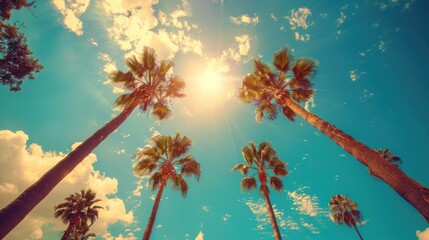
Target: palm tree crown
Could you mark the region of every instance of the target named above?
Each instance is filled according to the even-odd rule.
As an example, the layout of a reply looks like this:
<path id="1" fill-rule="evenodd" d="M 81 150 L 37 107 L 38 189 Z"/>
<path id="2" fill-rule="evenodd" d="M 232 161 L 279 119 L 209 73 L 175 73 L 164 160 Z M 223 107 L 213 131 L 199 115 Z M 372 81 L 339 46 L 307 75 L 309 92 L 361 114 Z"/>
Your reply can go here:
<path id="1" fill-rule="evenodd" d="M 185 82 L 178 76 L 171 76 L 169 81 L 166 76 L 173 66 L 173 62 L 166 60 L 161 61 L 157 64 L 157 57 L 153 49 L 145 46 L 143 53 L 139 59 L 134 56 L 127 59 L 126 64 L 130 70 L 126 73 L 119 70 L 110 75 L 110 80 L 121 88 L 127 91 L 118 97 L 115 102 L 116 106 L 122 109 L 137 103 L 141 111 L 145 112 L 151 108 L 151 115 L 160 120 L 170 117 L 171 111 L 169 104 L 174 97 L 181 98 L 185 96 L 181 91 L 185 86 Z"/>
<path id="2" fill-rule="evenodd" d="M 312 84 L 308 79 L 315 74 L 318 63 L 315 60 L 307 58 L 299 58 L 294 62 L 287 49 L 283 48 L 274 54 L 273 64 L 276 70 L 272 71 L 269 66 L 254 58 L 254 67 L 253 72 L 246 76 L 242 82 L 242 86 L 239 90 L 238 95 L 241 101 L 248 103 L 253 103 L 257 106 L 255 119 L 260 123 L 266 115 L 270 121 L 276 118 L 280 109 L 287 118 L 293 121 L 296 113 L 287 106 L 278 102 L 280 96 L 290 98 L 299 103 L 305 102 L 311 99 L 315 92 L 312 88 Z"/>
<path id="3" fill-rule="evenodd" d="M 87 190 L 83 190 L 79 193 L 70 194 L 69 196 L 65 198 L 66 201 L 54 207 L 55 212 L 54 214 L 55 218 L 60 217 L 64 224 L 69 224 L 68 228 L 64 234 L 62 239 L 71 239 L 70 234 L 75 235 L 81 235 L 89 230 L 89 227 L 96 221 L 98 217 L 98 213 L 99 209 L 103 209 L 103 207 L 94 204 L 101 201 L 100 199 L 95 199 L 96 193 L 89 189 Z"/>
<path id="4" fill-rule="evenodd" d="M 149 183 L 153 190 L 157 189 L 160 184 L 169 181 L 173 188 L 180 190 L 183 196 L 185 197 L 187 193 L 188 187 L 187 183 L 183 177 L 183 175 L 193 175 L 198 181 L 201 173 L 200 165 L 191 154 L 184 156 L 189 150 L 192 143 L 191 139 L 178 133 L 173 136 L 158 135 L 154 136 L 149 139 L 149 144 L 143 148 L 137 153 L 135 155 L 137 162 L 134 167 L 134 171 L 137 175 L 142 176 L 151 175 Z M 180 172 L 177 171 L 177 167 L 180 167 Z"/>
<path id="5" fill-rule="evenodd" d="M 357 203 L 352 201 L 348 196 L 343 197 L 340 193 L 334 196 L 331 196 L 331 200 L 328 204 L 330 208 L 330 218 L 335 222 L 339 224 L 345 223 L 349 227 L 353 227 L 356 231 L 358 235 L 361 240 L 363 239 L 360 233 L 357 228 L 356 223 L 361 223 L 362 216 L 360 212 L 357 208 Z"/>
<path id="6" fill-rule="evenodd" d="M 378 153 L 383 159 L 394 164 L 395 165 L 399 167 L 399 166 L 401 163 L 401 158 L 392 153 L 389 149 L 385 149 L 383 150 L 378 148 L 373 150 Z"/>
<path id="7" fill-rule="evenodd" d="M 265 185 L 267 182 L 267 175 L 270 179 L 270 184 L 273 189 L 279 191 L 283 190 L 283 183 L 279 177 L 287 176 L 288 172 L 286 169 L 286 163 L 281 161 L 277 156 L 275 151 L 268 142 L 260 142 L 258 150 L 253 142 L 249 142 L 249 145 L 242 148 L 242 153 L 245 163 L 240 163 L 234 166 L 231 171 L 240 171 L 244 177 L 243 178 L 241 184 L 241 188 L 245 191 L 251 191 L 257 187 L 256 180 L 254 177 L 247 177 L 249 169 L 255 170 L 258 175 L 261 185 L 260 191 L 262 191 L 262 185 Z"/>

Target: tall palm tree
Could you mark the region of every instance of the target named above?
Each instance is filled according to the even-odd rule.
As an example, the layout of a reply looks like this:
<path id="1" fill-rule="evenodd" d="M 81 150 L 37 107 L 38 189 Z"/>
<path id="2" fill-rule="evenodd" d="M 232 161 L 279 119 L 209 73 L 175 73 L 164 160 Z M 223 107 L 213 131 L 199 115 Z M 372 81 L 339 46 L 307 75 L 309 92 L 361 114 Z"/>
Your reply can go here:
<path id="1" fill-rule="evenodd" d="M 240 171 L 243 176 L 241 183 L 242 190 L 249 192 L 257 187 L 256 179 L 253 177 L 257 173 L 260 184 L 260 192 L 264 197 L 265 203 L 266 203 L 270 220 L 274 234 L 275 240 L 281 240 L 281 235 L 279 229 L 269 196 L 270 192 L 267 183 L 269 176 L 269 182 L 272 189 L 279 191 L 283 191 L 283 184 L 280 178 L 285 176 L 289 173 L 286 169 L 286 163 L 281 161 L 277 156 L 275 151 L 268 142 L 260 142 L 258 149 L 257 149 L 253 142 L 249 142 L 249 145 L 242 148 L 242 153 L 245 163 L 240 163 L 234 166 L 230 171 Z M 248 176 L 249 169 L 253 169 L 255 171 L 254 175 L 249 177 Z"/>
<path id="2" fill-rule="evenodd" d="M 241 100 L 246 103 L 253 103 L 257 106 L 256 113 L 256 121 L 261 122 L 265 114 L 271 120 L 276 119 L 280 110 L 289 120 L 293 121 L 295 116 L 298 115 L 307 122 L 330 138 L 341 147 L 352 155 L 363 164 L 377 177 L 381 179 L 394 189 L 395 191 L 407 201 L 429 222 L 429 189 L 414 180 L 408 176 L 393 164 L 383 159 L 380 155 L 355 139 L 334 126 L 302 108 L 299 104 L 310 100 L 315 92 L 309 79 L 316 73 L 317 61 L 307 58 L 298 58 L 294 62 L 285 47 L 274 54 L 274 59 L 273 64 L 276 70 L 271 70 L 269 66 L 255 59 L 254 62 L 254 71 L 243 78 L 242 86 L 239 90 L 238 95 Z"/>
<path id="3" fill-rule="evenodd" d="M 173 64 L 171 61 L 161 61 L 158 65 L 154 50 L 145 46 L 143 53 L 139 59 L 133 56 L 126 60 L 126 64 L 130 70 L 127 72 L 117 71 L 110 76 L 111 81 L 124 88 L 126 92 L 118 97 L 115 102 L 116 106 L 123 110 L 120 114 L 107 123 L 47 172 L 35 183 L 28 188 L 12 202 L 0 211 L 0 239 L 4 238 L 39 202 L 43 200 L 56 185 L 66 176 L 92 151 L 110 134 L 124 122 L 136 107 L 139 107 L 141 111 L 145 112 L 150 111 L 151 115 L 157 119 L 161 120 L 167 118 L 171 112 L 169 105 L 173 98 L 180 98 L 186 96 L 181 92 L 186 83 L 177 76 L 166 77 Z"/>
<path id="4" fill-rule="evenodd" d="M 134 167 L 134 173 L 142 177 L 151 175 L 149 183 L 153 191 L 154 190 L 158 189 L 151 214 L 149 219 L 142 240 L 148 240 L 150 237 L 164 188 L 168 181 L 173 188 L 181 191 L 183 197 L 186 197 L 188 189 L 188 185 L 184 177 L 193 175 L 198 181 L 201 173 L 200 165 L 192 155 L 188 155 L 184 156 L 189 150 L 192 143 L 191 139 L 178 133 L 177 132 L 174 136 L 156 135 L 150 138 L 148 142 L 148 145 L 135 154 L 136 163 Z M 180 167 L 180 173 L 178 170 Z"/>
<path id="5" fill-rule="evenodd" d="M 54 214 L 55 218 L 60 217 L 64 224 L 69 224 L 61 239 L 62 240 L 76 239 L 81 239 L 86 237 L 93 236 L 93 234 L 86 235 L 86 233 L 98 217 L 98 213 L 99 209 L 103 209 L 103 207 L 94 204 L 101 201 L 100 199 L 96 199 L 96 193 L 89 189 L 87 191 L 83 190 L 79 193 L 70 194 L 69 196 L 65 198 L 66 201 L 54 207 L 55 212 Z"/>
<path id="6" fill-rule="evenodd" d="M 360 239 L 363 240 L 361 235 L 357 228 L 356 223 L 361 223 L 361 216 L 360 212 L 357 208 L 357 203 L 351 201 L 348 196 L 343 197 L 340 193 L 335 196 L 331 196 L 331 201 L 329 202 L 330 212 L 330 218 L 335 222 L 340 225 L 344 222 L 349 228 L 353 226 L 357 233 Z"/>
<path id="7" fill-rule="evenodd" d="M 398 168 L 401 163 L 402 162 L 400 157 L 399 157 L 394 154 L 388 149 L 387 148 L 382 150 L 382 149 L 377 148 L 373 150 L 380 155 L 382 159 L 389 162 L 393 164 Z M 374 176 L 374 172 L 373 174 L 371 171 L 369 171 L 372 176 Z"/>

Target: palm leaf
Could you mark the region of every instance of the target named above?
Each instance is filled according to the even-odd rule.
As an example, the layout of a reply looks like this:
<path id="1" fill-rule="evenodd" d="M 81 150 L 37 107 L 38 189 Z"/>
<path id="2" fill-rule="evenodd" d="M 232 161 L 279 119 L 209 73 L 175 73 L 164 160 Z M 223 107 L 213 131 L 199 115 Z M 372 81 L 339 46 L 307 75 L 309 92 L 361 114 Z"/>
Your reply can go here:
<path id="1" fill-rule="evenodd" d="M 278 70 L 282 72 L 285 72 L 289 70 L 289 65 L 291 58 L 286 48 L 284 48 L 274 53 L 274 57 L 273 64 L 277 69 Z"/>
<path id="2" fill-rule="evenodd" d="M 181 174 L 190 176 L 191 175 L 195 176 L 196 179 L 199 180 L 201 174 L 200 165 L 196 160 L 191 160 L 182 164 L 181 170 Z"/>
<path id="3" fill-rule="evenodd" d="M 147 70 L 151 71 L 154 69 L 156 62 L 156 55 L 154 49 L 148 47 L 144 47 L 143 53 L 142 56 L 142 64 L 145 70 Z"/>
<path id="4" fill-rule="evenodd" d="M 155 117 L 156 119 L 161 120 L 168 118 L 171 115 L 171 111 L 169 107 L 165 104 L 161 102 L 158 102 L 154 104 L 151 112 L 151 115 Z"/>
<path id="5" fill-rule="evenodd" d="M 293 110 L 286 106 L 283 106 L 282 109 L 283 114 L 291 121 L 294 121 L 294 119 L 296 115 L 296 114 Z"/>
<path id="6" fill-rule="evenodd" d="M 307 78 L 312 76 L 315 74 L 317 65 L 318 65 L 317 61 L 307 58 L 300 58 L 298 59 L 297 59 L 292 70 L 295 77 L 299 79 L 303 78 Z"/>
<path id="7" fill-rule="evenodd" d="M 245 146 L 243 147 L 242 148 L 242 154 L 244 159 L 249 166 L 251 166 L 253 162 L 254 154 L 251 148 L 250 148 L 246 146 Z M 249 142 L 249 146 L 253 146 L 250 144 Z"/>
<path id="8" fill-rule="evenodd" d="M 186 182 L 182 177 L 180 174 L 176 174 L 170 178 L 170 181 L 172 185 L 172 188 L 179 190 L 180 190 L 183 197 L 186 197 L 188 189 L 188 186 Z"/>
<path id="9" fill-rule="evenodd" d="M 259 74 L 263 76 L 270 73 L 271 72 L 269 67 L 268 66 L 257 59 L 254 59 L 254 73 Z"/>
<path id="10" fill-rule="evenodd" d="M 236 165 L 230 170 L 233 171 L 237 171 L 237 170 L 241 172 L 242 174 L 242 175 L 246 176 L 248 173 L 248 171 L 249 167 L 242 163 Z"/>
<path id="11" fill-rule="evenodd" d="M 287 176 L 288 174 L 288 173 L 287 169 L 283 166 L 277 166 L 273 168 L 273 173 L 274 171 L 275 176 Z"/>
<path id="12" fill-rule="evenodd" d="M 313 95 L 315 92 L 315 90 L 311 89 L 310 89 L 299 88 L 292 91 L 292 96 L 291 96 L 293 100 L 299 103 L 305 102 L 310 100 Z"/>
<path id="13" fill-rule="evenodd" d="M 280 178 L 274 176 L 270 178 L 270 184 L 273 189 L 277 191 L 282 191 L 283 189 L 283 184 L 281 180 L 280 179 Z"/>
<path id="14" fill-rule="evenodd" d="M 132 56 L 128 58 L 125 63 L 126 63 L 127 66 L 133 74 L 135 76 L 140 79 L 143 77 L 144 73 L 146 70 L 144 66 L 137 60 L 135 56 Z"/>
<path id="15" fill-rule="evenodd" d="M 151 186 L 152 190 L 156 190 L 161 182 L 162 181 L 162 177 L 163 177 L 161 173 L 160 172 L 156 172 L 150 177 L 149 186 Z"/>
<path id="16" fill-rule="evenodd" d="M 249 192 L 256 188 L 257 187 L 256 183 L 256 179 L 252 177 L 246 177 L 242 179 L 241 184 L 241 189 L 247 192 Z"/>

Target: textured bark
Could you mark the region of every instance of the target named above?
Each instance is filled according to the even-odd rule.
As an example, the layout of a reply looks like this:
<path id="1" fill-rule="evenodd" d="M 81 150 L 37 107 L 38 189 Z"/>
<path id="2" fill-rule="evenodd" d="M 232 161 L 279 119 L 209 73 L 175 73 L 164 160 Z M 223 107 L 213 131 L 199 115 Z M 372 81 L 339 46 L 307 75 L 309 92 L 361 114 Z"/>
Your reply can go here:
<path id="1" fill-rule="evenodd" d="M 267 187 L 266 185 L 262 185 L 264 199 L 268 209 L 268 213 L 272 227 L 273 231 L 274 238 L 277 240 L 281 240 L 282 239 L 276 219 L 272 206 L 269 196 L 269 192 Z"/>
<path id="2" fill-rule="evenodd" d="M 149 219 L 142 239 L 145 240 L 149 240 L 150 238 L 154 223 L 155 223 L 157 213 L 162 195 L 163 190 L 166 184 L 166 182 L 167 181 L 163 180 L 159 187 L 158 192 L 156 196 L 153 208 Z"/>
<path id="3" fill-rule="evenodd" d="M 429 222 L 429 189 L 414 180 L 401 171 L 398 167 L 382 158 L 379 154 L 329 123 L 323 120 L 317 116 L 305 110 L 286 96 L 281 96 L 276 99 L 278 104 L 285 105 L 306 121 L 330 138 L 342 148 L 353 156 L 363 164 L 368 167 L 369 171 L 385 182 L 407 201 Z"/>
<path id="4" fill-rule="evenodd" d="M 123 123 L 132 112 L 138 103 L 135 102 L 124 109 L 118 116 L 114 118 L 97 131 L 74 150 L 43 175 L 39 180 L 29 187 L 7 206 L 0 211 L 0 239 L 2 239 L 25 218 L 25 216 L 45 198 L 64 177 L 65 177 L 109 135 Z"/>

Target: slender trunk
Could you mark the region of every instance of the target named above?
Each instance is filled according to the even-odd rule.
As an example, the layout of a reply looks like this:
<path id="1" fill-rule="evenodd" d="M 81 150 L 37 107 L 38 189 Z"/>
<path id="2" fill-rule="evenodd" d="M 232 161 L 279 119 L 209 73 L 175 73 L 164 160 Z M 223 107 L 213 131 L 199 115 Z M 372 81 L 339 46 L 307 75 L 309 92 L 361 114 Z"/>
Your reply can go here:
<path id="1" fill-rule="evenodd" d="M 363 238 L 357 228 L 356 224 L 354 223 L 353 222 L 353 226 L 357 233 L 360 239 L 361 240 L 363 240 Z"/>
<path id="2" fill-rule="evenodd" d="M 71 222 L 70 222 L 66 230 L 63 235 L 62 234 L 61 240 L 66 240 L 70 239 L 70 234 L 74 226 L 75 225 Z"/>
<path id="3" fill-rule="evenodd" d="M 97 131 L 74 150 L 43 175 L 39 180 L 29 187 L 7 206 L 0 211 L 0 239 L 2 239 L 25 218 L 25 216 L 45 198 L 61 180 L 65 177 L 110 134 L 124 122 L 138 104 L 138 102 L 134 102 L 123 110 L 118 116 L 114 118 Z"/>
<path id="4" fill-rule="evenodd" d="M 269 196 L 269 192 L 267 186 L 265 185 L 262 186 L 263 190 L 263 193 L 264 199 L 268 209 L 268 213 L 272 227 L 273 231 L 274 238 L 277 240 L 282 240 L 280 232 L 272 206 Z"/>
<path id="5" fill-rule="evenodd" d="M 156 217 L 158 209 L 162 195 L 163 190 L 166 184 L 166 182 L 167 181 L 163 180 L 160 185 L 156 196 L 153 208 L 144 233 L 142 240 L 149 240 L 151 235 L 152 229 L 155 222 Z"/>
<path id="6" fill-rule="evenodd" d="M 377 177 L 385 182 L 407 201 L 429 222 L 429 189 L 414 180 L 408 176 L 393 164 L 385 160 L 377 153 L 365 145 L 354 139 L 354 138 L 340 130 L 331 124 L 323 120 L 314 114 L 307 111 L 287 97 L 281 97 L 277 99 L 278 103 L 287 106 L 298 115 L 331 139 L 346 151 L 352 155 L 363 164 Z"/>

